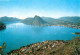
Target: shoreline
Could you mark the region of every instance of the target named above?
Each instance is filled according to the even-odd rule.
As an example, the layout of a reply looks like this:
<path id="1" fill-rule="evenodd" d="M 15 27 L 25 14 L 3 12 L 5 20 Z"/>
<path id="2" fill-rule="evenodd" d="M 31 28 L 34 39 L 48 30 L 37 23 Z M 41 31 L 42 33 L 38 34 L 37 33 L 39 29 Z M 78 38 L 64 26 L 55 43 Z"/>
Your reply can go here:
<path id="1" fill-rule="evenodd" d="M 47 41 L 49 40 L 45 41 L 36 43 L 25 46 L 22 47 L 18 49 L 14 50 L 13 50 L 5 55 L 80 55 L 80 36 L 78 37 L 79 36 L 75 36 L 77 37 L 71 40 L 63 41 L 65 40 L 51 40 Z"/>
<path id="2" fill-rule="evenodd" d="M 6 54 L 9 55 L 18 55 L 19 53 L 19 55 L 23 54 L 23 55 L 27 54 L 32 55 L 30 54 L 35 55 L 36 53 L 35 52 L 40 50 L 45 50 L 43 49 L 49 50 L 54 49 L 59 47 L 63 47 L 64 46 L 66 41 L 62 40 L 46 40 L 48 41 L 39 42 L 35 43 L 25 46 L 20 47 L 19 49 L 13 50 Z M 43 51 L 41 51 L 41 52 L 42 52 Z"/>
<path id="3" fill-rule="evenodd" d="M 55 26 L 60 26 L 67 27 L 71 28 L 80 29 L 80 26 L 76 25 L 52 25 Z"/>
<path id="4" fill-rule="evenodd" d="M 79 49 L 78 50 L 74 50 L 77 49 L 76 46 L 79 46 L 80 44 L 79 44 L 80 42 L 79 41 L 80 41 L 80 36 L 79 37 L 77 35 L 76 38 L 72 39 L 72 40 L 67 40 L 67 41 L 64 41 L 64 40 L 47 40 L 42 42 L 33 43 L 34 44 L 26 45 L 26 46 L 22 46 L 22 47 L 20 47 L 19 49 L 13 50 L 9 52 L 6 55 L 53 55 L 54 54 L 54 55 L 59 55 L 62 54 L 63 55 L 65 54 L 66 55 L 66 54 L 72 55 L 73 53 L 75 53 L 75 51 L 79 51 Z M 77 43 L 78 45 L 76 45 Z M 78 55 L 79 53 L 77 53 Z M 66 52 L 64 53 L 64 52 Z M 76 34 L 76 33 L 75 33 Z M 78 33 L 77 34 L 78 34 Z M 74 47 L 75 47 L 75 48 Z M 80 48 L 80 47 L 79 48 Z M 69 52 L 69 53 L 68 53 Z"/>
<path id="5" fill-rule="evenodd" d="M 41 25 L 40 26 L 40 27 L 52 26 L 60 26 L 73 28 L 78 29 L 80 29 L 80 25 L 73 25 L 69 24 L 65 25 L 58 25 L 60 24 L 57 25 L 53 24 L 55 25 L 51 24 L 53 25 L 47 24 L 49 25 Z M 37 25 L 33 25 L 27 24 L 25 25 L 35 26 L 39 26 L 40 25 Z M 25 24 L 25 23 L 24 22 L 24 24 Z"/>

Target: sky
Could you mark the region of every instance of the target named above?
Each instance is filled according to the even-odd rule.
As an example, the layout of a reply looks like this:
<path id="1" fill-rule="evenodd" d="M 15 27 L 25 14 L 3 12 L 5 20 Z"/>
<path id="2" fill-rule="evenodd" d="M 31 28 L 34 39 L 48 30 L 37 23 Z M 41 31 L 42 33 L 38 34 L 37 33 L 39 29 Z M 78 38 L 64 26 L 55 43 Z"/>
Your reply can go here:
<path id="1" fill-rule="evenodd" d="M 80 0 L 0 0 L 0 17 L 5 16 L 12 17 L 16 17 L 22 19 L 24 19 L 28 17 L 34 17 L 36 15 L 40 16 L 49 17 L 57 18 L 67 16 L 80 16 Z"/>

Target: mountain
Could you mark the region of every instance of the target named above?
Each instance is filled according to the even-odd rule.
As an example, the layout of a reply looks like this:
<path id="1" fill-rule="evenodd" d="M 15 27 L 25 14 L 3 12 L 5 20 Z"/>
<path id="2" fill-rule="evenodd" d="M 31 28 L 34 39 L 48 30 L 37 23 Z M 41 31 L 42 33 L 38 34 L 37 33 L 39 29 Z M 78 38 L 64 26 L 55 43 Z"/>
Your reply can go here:
<path id="1" fill-rule="evenodd" d="M 21 20 L 19 19 L 14 17 L 10 17 L 4 16 L 5 17 L 0 17 L 0 21 L 3 22 L 16 22 Z"/>
<path id="2" fill-rule="evenodd" d="M 23 20 L 22 22 L 26 24 L 38 26 L 45 26 L 49 25 L 49 23 L 45 21 L 40 17 L 36 15 L 34 18 L 28 18 Z"/>
<path id="3" fill-rule="evenodd" d="M 36 16 L 35 16 L 33 21 L 32 24 L 35 25 L 43 25 L 48 23 L 41 18 L 42 17 Z"/>
<path id="4" fill-rule="evenodd" d="M 0 30 L 7 28 L 6 27 L 6 25 L 5 24 L 0 22 Z"/>
<path id="5" fill-rule="evenodd" d="M 32 24 L 33 18 L 27 18 L 23 20 L 22 19 L 22 23 L 28 24 Z"/>
<path id="6" fill-rule="evenodd" d="M 74 23 L 80 23 L 80 17 L 74 16 L 76 17 L 63 17 L 59 18 L 59 20 L 68 21 Z"/>
<path id="7" fill-rule="evenodd" d="M 65 24 L 65 25 L 69 23 L 71 23 L 66 21 L 65 22 L 61 20 L 52 18 L 50 17 L 43 17 L 35 16 L 34 18 L 30 17 L 32 18 L 27 18 L 22 21 L 24 23 L 29 25 L 33 25 L 46 26 L 57 25 L 61 25 Z"/>
<path id="8" fill-rule="evenodd" d="M 63 17 L 56 19 L 49 17 L 42 17 L 44 21 L 45 20 L 47 22 L 52 24 L 53 26 L 53 24 L 56 25 L 69 25 L 67 24 L 76 25 L 80 25 L 80 17 L 76 16 L 72 17 Z"/>
<path id="9" fill-rule="evenodd" d="M 63 25 L 72 24 L 72 22 L 62 20 L 49 17 L 42 17 L 43 19 L 44 20 L 52 25 Z"/>
<path id="10" fill-rule="evenodd" d="M 40 25 L 41 26 L 42 25 L 43 26 L 44 25 L 44 26 L 51 26 L 51 25 L 80 25 L 80 17 L 62 17 L 58 19 L 52 18 L 51 17 L 39 17 L 39 16 L 36 16 L 34 18 L 27 18 L 22 21 L 22 22 L 30 25 Z M 42 25 L 42 24 L 44 24 Z M 40 25 L 41 24 L 41 25 Z"/>

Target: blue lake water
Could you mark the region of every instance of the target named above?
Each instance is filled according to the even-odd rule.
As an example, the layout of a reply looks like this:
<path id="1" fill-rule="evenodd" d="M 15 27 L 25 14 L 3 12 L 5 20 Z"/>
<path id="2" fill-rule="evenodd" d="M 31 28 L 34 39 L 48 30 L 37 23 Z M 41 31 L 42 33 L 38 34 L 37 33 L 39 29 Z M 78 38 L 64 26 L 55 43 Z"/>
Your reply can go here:
<path id="1" fill-rule="evenodd" d="M 7 45 L 5 49 L 4 48 L 4 53 L 6 53 L 12 50 L 14 50 L 26 45 L 34 43 L 43 41 L 48 40 L 71 40 L 75 35 L 71 33 L 78 32 L 80 32 L 80 29 L 68 28 L 69 27 L 56 26 L 52 26 L 42 27 L 34 26 L 26 25 L 22 23 L 13 23 L 11 24 L 7 24 L 7 28 L 5 30 L 1 31 L 0 32 L 0 45 L 4 42 L 6 42 Z"/>

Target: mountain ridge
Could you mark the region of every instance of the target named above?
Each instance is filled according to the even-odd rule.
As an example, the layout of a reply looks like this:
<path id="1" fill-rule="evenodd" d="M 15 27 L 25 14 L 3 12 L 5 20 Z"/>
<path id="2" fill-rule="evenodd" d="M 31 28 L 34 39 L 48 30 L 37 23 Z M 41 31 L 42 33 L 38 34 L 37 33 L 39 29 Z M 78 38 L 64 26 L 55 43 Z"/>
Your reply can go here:
<path id="1" fill-rule="evenodd" d="M 49 24 L 47 22 L 40 17 L 36 15 L 34 16 L 36 17 L 32 18 L 25 19 L 24 18 L 23 23 L 31 25 L 40 26 L 47 26 Z M 27 22 L 26 23 L 26 21 L 27 21 Z M 30 21 L 30 22 L 29 23 L 29 21 Z"/>
<path id="2" fill-rule="evenodd" d="M 76 17 L 78 16 L 74 17 L 76 16 L 72 17 L 61 17 L 57 19 L 49 17 L 39 17 L 42 19 L 50 25 L 62 25 L 65 24 L 63 25 L 71 24 L 75 24 L 80 23 L 80 18 L 79 20 L 80 17 Z M 33 19 L 35 18 L 28 18 L 27 20 L 27 18 L 23 20 L 23 23 L 27 23 L 30 22 L 28 21 L 33 22 Z M 75 20 L 76 20 L 76 21 L 75 22 Z"/>
<path id="3" fill-rule="evenodd" d="M 15 17 L 11 17 L 3 16 L 5 17 L 0 17 L 0 22 L 14 22 L 19 21 L 21 20 Z"/>

